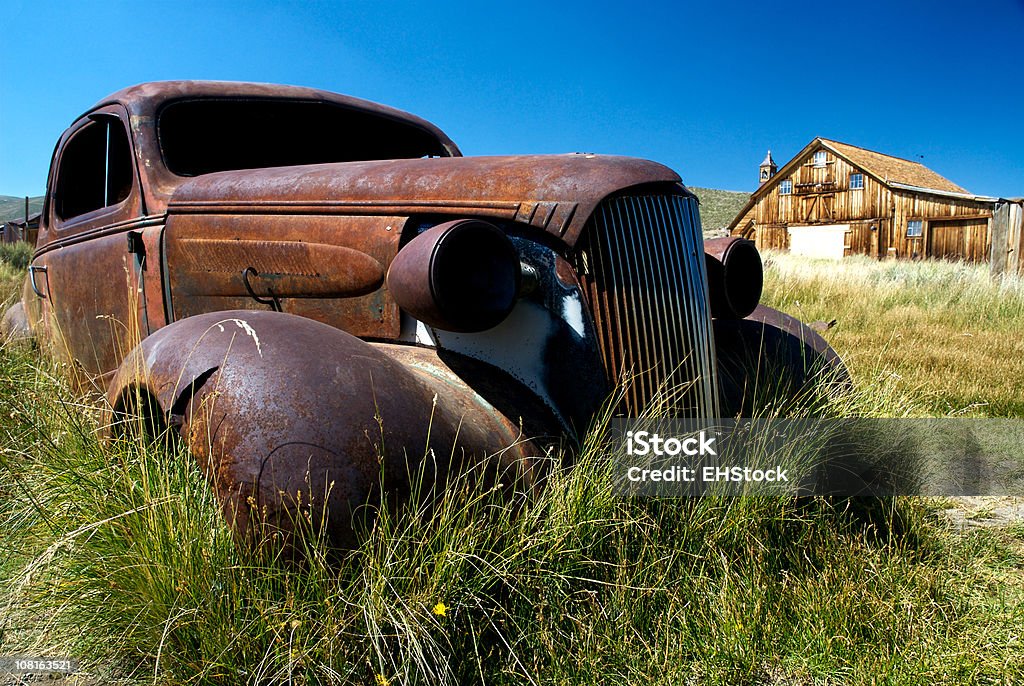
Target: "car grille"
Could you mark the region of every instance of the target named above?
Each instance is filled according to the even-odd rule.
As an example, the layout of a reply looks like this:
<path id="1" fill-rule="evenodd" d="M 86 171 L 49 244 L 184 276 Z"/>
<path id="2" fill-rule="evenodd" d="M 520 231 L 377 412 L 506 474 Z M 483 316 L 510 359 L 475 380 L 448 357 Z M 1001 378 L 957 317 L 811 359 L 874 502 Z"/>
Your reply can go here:
<path id="1" fill-rule="evenodd" d="M 605 368 L 611 381 L 632 380 L 624 386 L 623 413 L 638 416 L 655 398 L 660 398 L 662 408 L 684 416 L 717 417 L 717 394 L 704 253 L 696 198 L 678 195 L 641 195 L 614 197 L 603 202 L 589 220 L 577 245 L 577 270 L 594 318 Z"/>

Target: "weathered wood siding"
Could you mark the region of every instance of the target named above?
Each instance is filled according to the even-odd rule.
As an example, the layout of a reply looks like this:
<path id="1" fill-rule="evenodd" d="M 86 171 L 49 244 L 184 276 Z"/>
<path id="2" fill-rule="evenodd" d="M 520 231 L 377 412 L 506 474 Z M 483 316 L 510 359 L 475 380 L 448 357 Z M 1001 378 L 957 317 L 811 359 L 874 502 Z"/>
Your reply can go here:
<path id="1" fill-rule="evenodd" d="M 890 235 L 885 237 L 887 248 L 892 248 L 891 254 L 896 257 L 933 257 L 974 261 L 984 261 L 989 253 L 988 226 L 993 207 L 991 203 L 900 190 L 893 192 L 893 230 Z M 922 220 L 923 235 L 915 238 L 907 236 L 907 224 L 913 220 Z"/>
<path id="2" fill-rule="evenodd" d="M 988 221 L 992 214 L 992 204 L 974 200 L 894 189 L 860 168 L 826 150 L 826 162 L 822 167 L 814 164 L 814 150 L 810 150 L 787 176 L 778 175 L 769 182 L 773 185 L 738 222 L 734 232 L 754 239 L 759 248 L 783 250 L 788 248 L 787 227 L 791 225 L 815 225 L 850 224 L 847 254 L 863 254 L 875 257 L 921 257 L 930 256 L 983 261 L 989 253 Z M 922 237 L 907 238 L 907 221 L 922 220 Z M 863 188 L 850 189 L 851 174 L 862 174 Z M 788 178 L 792 183 L 792 193 L 784 195 L 780 193 L 780 182 Z"/>
<path id="3" fill-rule="evenodd" d="M 1024 239 L 1024 201 L 1015 201 L 1010 204 L 1008 209 L 1009 215 L 1008 249 L 1012 251 L 1011 258 L 1007 263 L 1009 268 L 1015 270 L 1017 274 L 1024 276 Z"/>
<path id="4" fill-rule="evenodd" d="M 1001 200 L 997 205 L 990 227 L 991 256 L 990 270 L 993 275 L 999 275 L 1007 273 L 1024 275 L 1024 225 L 1024 199 L 1015 199 L 1011 200 Z"/>

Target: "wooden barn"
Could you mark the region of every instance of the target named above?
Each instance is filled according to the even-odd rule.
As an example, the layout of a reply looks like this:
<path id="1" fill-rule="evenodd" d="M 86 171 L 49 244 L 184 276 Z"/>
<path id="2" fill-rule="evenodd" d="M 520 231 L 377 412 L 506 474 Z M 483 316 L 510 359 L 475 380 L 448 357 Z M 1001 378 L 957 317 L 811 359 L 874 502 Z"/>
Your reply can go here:
<path id="1" fill-rule="evenodd" d="M 926 257 L 986 261 L 989 255 L 990 225 L 997 198 L 974 195 L 919 163 L 817 137 L 780 169 L 769 152 L 760 168 L 760 185 L 729 227 L 730 233 L 754 239 L 759 247 L 822 257 L 840 258 L 854 253 L 876 257 L 922 258 Z"/>

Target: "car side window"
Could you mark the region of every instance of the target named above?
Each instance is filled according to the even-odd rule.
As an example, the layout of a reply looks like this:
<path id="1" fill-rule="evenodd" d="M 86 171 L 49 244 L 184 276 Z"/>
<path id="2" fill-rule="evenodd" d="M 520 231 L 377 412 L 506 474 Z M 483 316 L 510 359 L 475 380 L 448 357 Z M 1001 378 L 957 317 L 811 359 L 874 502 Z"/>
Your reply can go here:
<path id="1" fill-rule="evenodd" d="M 74 134 L 64 147 L 59 166 L 55 194 L 55 208 L 58 216 L 65 220 L 106 207 L 116 205 L 125 200 L 131 193 L 133 172 L 130 146 L 127 134 L 121 121 L 115 117 L 103 117 L 89 123 Z"/>

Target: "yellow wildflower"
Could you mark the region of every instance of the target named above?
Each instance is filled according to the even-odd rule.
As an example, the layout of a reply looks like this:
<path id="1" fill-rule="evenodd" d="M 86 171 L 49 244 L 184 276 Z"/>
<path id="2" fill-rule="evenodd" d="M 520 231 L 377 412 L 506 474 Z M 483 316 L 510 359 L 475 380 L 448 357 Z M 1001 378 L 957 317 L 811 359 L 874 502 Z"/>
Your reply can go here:
<path id="1" fill-rule="evenodd" d="M 375 674 L 375 682 L 376 686 L 389 686 L 389 680 L 382 674 Z"/>
<path id="2" fill-rule="evenodd" d="M 439 602 L 432 608 L 432 612 L 436 615 L 441 617 L 446 616 L 447 606 L 443 602 Z"/>

